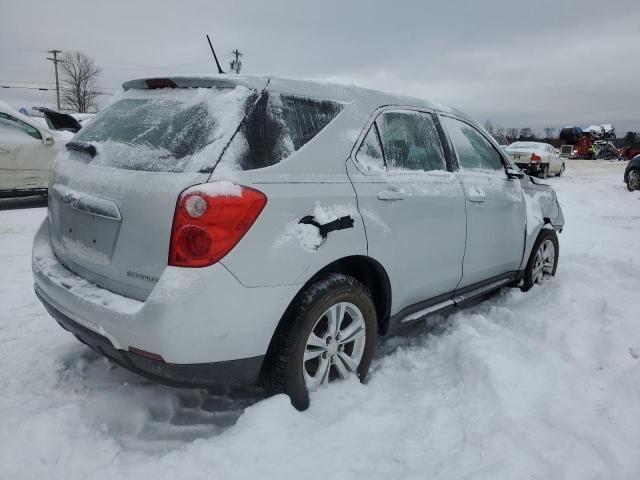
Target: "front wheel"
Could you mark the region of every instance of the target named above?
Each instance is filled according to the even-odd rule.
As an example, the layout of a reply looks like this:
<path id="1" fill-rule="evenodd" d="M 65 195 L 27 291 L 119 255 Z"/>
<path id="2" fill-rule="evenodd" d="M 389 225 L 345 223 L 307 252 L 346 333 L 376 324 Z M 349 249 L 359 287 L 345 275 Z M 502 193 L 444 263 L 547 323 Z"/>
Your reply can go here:
<path id="1" fill-rule="evenodd" d="M 563 174 L 565 170 L 565 165 L 566 164 L 562 163 L 561 167 L 557 175 L 557 177 L 561 177 Z"/>
<path id="2" fill-rule="evenodd" d="M 627 187 L 629 191 L 640 190 L 640 171 L 636 169 L 630 171 L 627 177 Z"/>
<path id="3" fill-rule="evenodd" d="M 533 247 L 529 260 L 525 269 L 522 287 L 522 291 L 527 291 L 537 284 L 541 285 L 550 278 L 555 275 L 558 262 L 559 248 L 559 244 L 556 232 L 552 229 L 544 228 L 540 233 Z"/>
<path id="4" fill-rule="evenodd" d="M 377 314 L 370 292 L 363 284 L 351 277 L 340 274 L 333 274 L 319 280 L 304 291 L 297 302 L 289 310 L 276 334 L 265 365 L 267 389 L 274 393 L 284 392 L 289 396 L 294 407 L 302 411 L 309 406 L 309 392 L 326 386 L 329 382 L 354 376 L 362 380 L 366 377 L 375 349 L 377 326 Z"/>

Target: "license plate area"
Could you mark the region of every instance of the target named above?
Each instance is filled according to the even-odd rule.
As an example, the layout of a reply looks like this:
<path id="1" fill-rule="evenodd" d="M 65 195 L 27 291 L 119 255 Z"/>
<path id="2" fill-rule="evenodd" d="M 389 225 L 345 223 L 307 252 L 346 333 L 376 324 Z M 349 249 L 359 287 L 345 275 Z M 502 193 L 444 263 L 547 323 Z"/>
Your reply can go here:
<path id="1" fill-rule="evenodd" d="M 120 225 L 120 221 L 77 210 L 67 205 L 61 207 L 59 218 L 59 232 L 62 245 L 67 252 L 101 264 L 108 263 L 112 257 Z"/>

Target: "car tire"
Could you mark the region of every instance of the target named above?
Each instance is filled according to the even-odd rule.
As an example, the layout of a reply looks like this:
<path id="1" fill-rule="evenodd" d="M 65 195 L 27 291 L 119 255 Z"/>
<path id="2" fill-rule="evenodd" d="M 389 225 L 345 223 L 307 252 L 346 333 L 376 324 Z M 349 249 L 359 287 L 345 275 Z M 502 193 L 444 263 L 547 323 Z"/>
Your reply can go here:
<path id="1" fill-rule="evenodd" d="M 524 273 L 521 291 L 528 291 L 536 284 L 541 284 L 547 279 L 555 275 L 557 268 L 559 253 L 559 244 L 556 232 L 550 228 L 543 228 L 534 244 L 526 267 Z M 552 247 L 552 257 L 548 256 Z"/>
<path id="2" fill-rule="evenodd" d="M 556 175 L 557 177 L 561 177 L 563 174 L 565 170 L 565 166 L 564 162 L 563 162 L 559 171 Z"/>
<path id="3" fill-rule="evenodd" d="M 549 165 L 547 164 L 545 165 L 543 165 L 538 175 L 540 179 L 545 179 L 548 177 Z"/>
<path id="4" fill-rule="evenodd" d="M 300 294 L 288 310 L 276 332 L 265 361 L 264 372 L 264 381 L 267 393 L 285 393 L 290 397 L 292 405 L 299 410 L 305 410 L 309 404 L 309 390 L 314 390 L 333 380 L 355 374 L 362 382 L 367 374 L 375 351 L 377 328 L 377 313 L 369 290 L 355 278 L 340 274 L 332 274 L 319 279 Z M 339 322 L 334 322 L 332 327 L 330 318 L 340 318 Z"/>
<path id="5" fill-rule="evenodd" d="M 629 191 L 640 190 L 640 170 L 636 169 L 632 169 L 627 175 L 626 184 Z"/>

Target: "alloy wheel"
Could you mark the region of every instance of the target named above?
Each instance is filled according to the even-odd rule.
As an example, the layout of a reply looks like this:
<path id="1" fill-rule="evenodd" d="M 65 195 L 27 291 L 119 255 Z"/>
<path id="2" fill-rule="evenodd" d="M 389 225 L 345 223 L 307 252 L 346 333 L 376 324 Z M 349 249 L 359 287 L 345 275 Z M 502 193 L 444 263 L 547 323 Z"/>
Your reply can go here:
<path id="1" fill-rule="evenodd" d="M 307 339 L 303 359 L 303 370 L 305 383 L 308 389 L 312 391 L 336 378 L 344 379 L 357 372 L 363 355 L 366 341 L 366 327 L 363 315 L 357 306 L 348 302 L 340 302 L 327 309 L 315 323 Z"/>
<path id="2" fill-rule="evenodd" d="M 542 284 L 547 279 L 552 276 L 555 263 L 555 258 L 556 254 L 553 242 L 549 239 L 548 239 L 541 243 L 535 256 L 532 274 L 533 283 Z"/>
<path id="3" fill-rule="evenodd" d="M 633 170 L 629 173 L 628 178 L 628 184 L 629 190 L 639 190 L 640 188 L 640 174 L 637 170 Z"/>

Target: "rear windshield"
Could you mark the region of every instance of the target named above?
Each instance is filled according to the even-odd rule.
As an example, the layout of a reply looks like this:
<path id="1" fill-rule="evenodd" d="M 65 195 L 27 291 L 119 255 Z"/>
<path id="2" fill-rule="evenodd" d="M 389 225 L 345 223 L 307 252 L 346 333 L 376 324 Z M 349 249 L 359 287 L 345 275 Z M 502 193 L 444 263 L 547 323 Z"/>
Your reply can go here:
<path id="1" fill-rule="evenodd" d="M 170 172 L 197 171 L 210 168 L 217 160 L 250 107 L 257 100 L 257 93 L 240 85 L 234 88 L 199 88 L 181 89 L 129 90 L 110 106 L 104 110 L 74 137 L 74 141 L 95 143 L 98 153 L 90 162 L 96 165 L 133 170 Z"/>
<path id="2" fill-rule="evenodd" d="M 245 120 L 223 160 L 223 164 L 244 170 L 258 169 L 277 164 L 301 148 L 311 140 L 337 116 L 343 108 L 342 104 L 336 102 L 265 91 Z"/>

